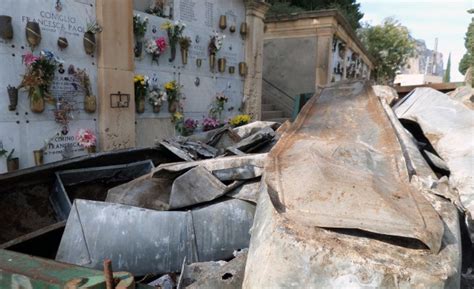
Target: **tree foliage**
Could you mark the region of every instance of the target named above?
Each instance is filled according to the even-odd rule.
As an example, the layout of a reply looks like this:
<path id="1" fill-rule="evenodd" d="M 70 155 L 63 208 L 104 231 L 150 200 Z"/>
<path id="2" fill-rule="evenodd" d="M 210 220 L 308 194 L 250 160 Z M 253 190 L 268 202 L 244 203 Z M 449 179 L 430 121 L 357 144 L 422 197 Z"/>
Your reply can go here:
<path id="1" fill-rule="evenodd" d="M 474 19 L 473 17 L 466 33 L 465 42 L 465 46 L 467 50 L 460 62 L 459 65 L 459 71 L 464 75 L 468 69 L 469 67 L 474 66 Z M 474 9 L 473 11 L 469 11 L 470 14 L 474 13 Z"/>
<path id="2" fill-rule="evenodd" d="M 360 10 L 360 4 L 356 3 L 356 0 L 270 0 L 269 3 L 273 5 L 269 12 L 269 15 L 285 14 L 303 11 L 308 11 L 328 9 L 338 9 L 345 17 L 353 28 L 356 29 L 360 27 L 359 21 L 363 18 L 364 14 Z"/>
<path id="3" fill-rule="evenodd" d="M 376 82 L 386 84 L 392 84 L 396 74 L 406 63 L 408 59 L 413 53 L 415 49 L 415 42 L 410 36 L 408 29 L 400 24 L 395 18 L 386 18 L 381 25 L 372 26 L 365 24 L 362 28 L 358 30 L 358 36 L 370 54 L 375 60 L 375 66 L 372 74 Z"/>

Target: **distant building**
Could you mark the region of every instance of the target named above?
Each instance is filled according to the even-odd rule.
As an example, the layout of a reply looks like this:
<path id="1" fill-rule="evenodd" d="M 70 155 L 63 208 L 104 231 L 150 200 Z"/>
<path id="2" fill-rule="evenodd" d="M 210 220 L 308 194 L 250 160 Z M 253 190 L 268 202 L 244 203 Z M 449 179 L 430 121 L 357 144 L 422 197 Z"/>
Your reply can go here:
<path id="1" fill-rule="evenodd" d="M 405 66 L 401 69 L 401 73 L 396 77 L 394 83 L 402 86 L 411 85 L 418 85 L 430 83 L 441 83 L 444 73 L 444 69 L 443 54 L 437 51 L 438 41 L 436 38 L 435 42 L 435 46 L 434 50 L 428 49 L 424 40 L 416 40 L 416 48 L 414 56 L 410 58 Z"/>
<path id="2" fill-rule="evenodd" d="M 408 60 L 408 62 L 402 70 L 400 74 L 421 74 L 438 76 L 443 77 L 444 71 L 443 54 L 437 51 L 437 38 L 435 44 L 435 49 L 431 50 L 426 47 L 425 41 L 421 40 L 416 40 L 416 50 L 415 55 Z"/>

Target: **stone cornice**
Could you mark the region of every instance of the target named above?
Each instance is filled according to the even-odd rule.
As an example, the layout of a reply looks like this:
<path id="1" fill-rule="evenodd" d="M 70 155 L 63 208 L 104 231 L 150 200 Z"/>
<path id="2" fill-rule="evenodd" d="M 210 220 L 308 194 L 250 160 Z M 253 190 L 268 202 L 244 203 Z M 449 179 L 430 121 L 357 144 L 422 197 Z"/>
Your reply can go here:
<path id="1" fill-rule="evenodd" d="M 268 10 L 271 6 L 271 5 L 265 2 L 261 1 L 249 0 L 245 0 L 244 2 L 247 16 L 253 16 L 261 18 L 261 19 L 265 19 L 265 15 Z"/>

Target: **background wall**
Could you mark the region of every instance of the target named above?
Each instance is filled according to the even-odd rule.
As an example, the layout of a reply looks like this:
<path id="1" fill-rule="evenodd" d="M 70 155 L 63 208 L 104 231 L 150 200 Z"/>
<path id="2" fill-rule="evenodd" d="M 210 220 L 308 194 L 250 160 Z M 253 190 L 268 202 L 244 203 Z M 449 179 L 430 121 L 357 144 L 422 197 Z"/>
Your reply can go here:
<path id="1" fill-rule="evenodd" d="M 33 151 L 43 147 L 45 139 L 49 139 L 62 130 L 62 126 L 54 122 L 53 105 L 46 105 L 45 111 L 39 115 L 30 111 L 27 92 L 20 90 L 19 101 L 16 111 L 10 112 L 8 108 L 9 103 L 7 91 L 7 85 L 19 86 L 26 67 L 22 63 L 22 56 L 30 51 L 25 35 L 25 28 L 27 20 L 34 20 L 40 23 L 42 38 L 40 45 L 34 51 L 36 56 L 43 49 L 52 51 L 64 60 L 64 73 L 56 72 L 55 80 L 51 88 L 53 96 L 67 98 L 70 102 L 75 104 L 74 118 L 71 122 L 67 133 L 59 137 L 53 138 L 45 154 L 45 162 L 50 162 L 62 159 L 63 148 L 67 144 L 74 144 L 74 156 L 85 154 L 84 150 L 77 146 L 74 136 L 79 128 L 88 128 L 97 131 L 97 114 L 86 113 L 83 109 L 84 92 L 76 88 L 75 84 L 76 80 L 68 74 L 68 67 L 72 65 L 78 68 L 86 69 L 92 81 L 92 90 L 96 95 L 96 59 L 86 54 L 83 48 L 83 36 L 87 23 L 95 20 L 95 0 L 62 0 L 62 10 L 58 12 L 55 8 L 56 1 L 34 0 L 23 1 L 13 0 L 1 0 L 0 5 L 0 14 L 12 17 L 14 36 L 13 40 L 7 42 L 0 38 L 0 140 L 6 150 L 15 149 L 15 155 L 20 158 L 20 167 L 23 168 L 34 165 Z M 57 45 L 57 40 L 59 36 L 68 38 L 69 46 L 61 52 Z M 6 168 L 5 160 L 0 158 L 0 173 L 5 172 Z"/>
<path id="2" fill-rule="evenodd" d="M 56 0 L 1 0 L 0 5 L 0 14 L 13 17 L 14 39 L 8 42 L 0 39 L 0 110 L 0 140 L 6 150 L 15 149 L 15 155 L 20 158 L 20 168 L 34 166 L 33 150 L 42 149 L 45 140 L 53 138 L 45 153 L 44 162 L 47 163 L 63 159 L 64 145 L 74 145 L 74 156 L 87 154 L 82 148 L 78 147 L 74 137 L 79 128 L 90 128 L 98 134 L 100 119 L 104 125 L 111 122 L 116 123 L 120 121 L 120 115 L 110 114 L 108 90 L 103 90 L 100 96 L 97 88 L 98 62 L 97 55 L 90 56 L 85 53 L 83 46 L 83 37 L 87 24 L 96 20 L 96 0 L 60 0 L 61 10 L 56 9 Z M 223 92 L 229 98 L 223 120 L 238 113 L 241 106 L 244 87 L 244 78 L 238 75 L 238 63 L 245 60 L 245 42 L 239 34 L 240 24 L 246 20 L 244 0 L 230 0 L 226 1 L 214 0 L 174 0 L 169 2 L 173 16 L 172 21 L 181 20 L 188 25 L 183 34 L 191 37 L 193 42 L 189 51 L 189 57 L 187 66 L 182 65 L 179 45 L 175 62 L 169 62 L 170 50 L 160 57 L 159 65 L 151 62 L 151 56 L 144 52 L 142 58 L 135 60 L 135 73 L 149 76 L 153 84 L 158 84 L 162 88 L 164 83 L 171 80 L 177 80 L 183 87 L 183 102 L 185 116 L 200 120 L 207 115 L 216 93 Z M 51 51 L 64 60 L 63 72 L 58 69 L 51 89 L 54 97 L 64 97 L 76 106 L 68 131 L 58 137 L 53 137 L 64 128 L 54 121 L 54 105 L 47 105 L 43 113 L 35 114 L 30 111 L 27 91 L 20 91 L 18 109 L 13 112 L 8 111 L 7 85 L 19 86 L 26 67 L 22 63 L 22 56 L 30 51 L 25 36 L 25 27 L 28 19 L 36 21 L 40 24 L 42 36 L 41 44 L 34 50 L 37 56 L 42 49 Z M 155 140 L 174 135 L 174 126 L 171 122 L 166 102 L 159 113 L 153 113 L 151 105 L 147 102 L 145 113 L 135 115 L 136 146 L 141 147 L 154 145 Z M 77 89 L 76 80 L 67 72 L 70 65 L 87 70 L 92 82 L 92 90 L 97 97 L 98 103 L 102 98 L 103 104 L 98 106 L 97 112 L 92 114 L 86 113 L 83 108 L 84 91 Z M 217 58 L 225 57 L 227 61 L 226 73 L 210 72 L 207 49 L 210 37 L 213 31 L 223 32 L 226 36 L 222 50 L 218 52 Z M 134 0 L 134 12 L 150 18 L 145 40 L 168 35 L 159 28 L 167 19 L 142 13 L 154 0 Z M 68 49 L 60 51 L 57 45 L 58 37 L 66 37 L 69 43 Z M 102 47 L 98 37 L 98 44 L 102 60 L 108 57 L 105 52 L 113 52 L 114 47 Z M 223 31 L 218 27 L 220 15 L 227 15 L 227 28 Z M 0 160 L 0 174 L 6 171 L 5 160 Z M 235 74 L 228 73 L 228 66 L 235 66 Z M 202 67 L 196 67 L 196 58 L 202 59 Z M 233 24 L 236 28 L 235 33 L 230 33 L 229 28 Z M 116 92 L 118 83 L 109 83 Z M 125 4 L 116 9 L 128 9 Z M 108 22 L 99 24 L 107 26 L 112 24 Z M 198 77 L 200 86 L 194 85 Z M 108 143 L 107 148 L 115 149 L 120 147 L 111 147 Z M 108 27 L 108 36 L 113 27 Z M 104 111 L 99 117 L 98 110 Z M 117 17 L 116 21 L 124 21 Z"/>
<path id="3" fill-rule="evenodd" d="M 149 54 L 144 53 L 141 59 L 135 58 L 136 73 L 149 76 L 152 84 L 157 83 L 161 89 L 166 81 L 176 80 L 183 86 L 182 90 L 184 98 L 183 102 L 185 117 L 201 120 L 206 117 L 217 92 L 223 92 L 230 99 L 226 105 L 225 118 L 237 114 L 242 102 L 244 78 L 238 75 L 238 63 L 245 60 L 244 49 L 246 44 L 239 34 L 240 24 L 245 21 L 245 10 L 244 1 L 240 0 L 221 1 L 217 0 L 200 1 L 196 0 L 176 0 L 172 3 L 173 21 L 180 20 L 187 25 L 183 35 L 191 37 L 192 41 L 187 65 L 182 65 L 180 49 L 178 44 L 176 58 L 173 62 L 169 62 L 170 54 L 170 48 L 159 59 L 159 65 L 153 63 Z M 147 102 L 145 106 L 145 113 L 136 115 L 137 146 L 152 146 L 155 140 L 170 136 L 174 131 L 167 108 L 167 103 L 163 104 L 160 113 L 153 113 L 151 105 Z M 225 57 L 227 62 L 226 73 L 217 73 L 217 60 L 215 73 L 211 72 L 209 65 L 207 47 L 213 31 L 225 34 L 224 46 L 218 53 L 216 59 Z M 138 10 L 134 13 L 150 19 L 145 39 L 156 38 L 163 36 L 167 39 L 166 32 L 160 29 L 161 24 L 169 19 L 146 14 Z M 227 28 L 223 31 L 218 27 L 220 15 L 227 15 Z M 135 9 L 142 9 L 154 1 L 135 1 Z M 235 66 L 235 73 L 231 75 L 228 71 L 229 66 Z M 196 62 L 197 58 L 202 59 L 202 67 L 197 67 Z M 236 28 L 236 32 L 230 33 L 229 28 L 233 24 Z M 199 78 L 199 86 L 194 85 L 197 78 Z"/>

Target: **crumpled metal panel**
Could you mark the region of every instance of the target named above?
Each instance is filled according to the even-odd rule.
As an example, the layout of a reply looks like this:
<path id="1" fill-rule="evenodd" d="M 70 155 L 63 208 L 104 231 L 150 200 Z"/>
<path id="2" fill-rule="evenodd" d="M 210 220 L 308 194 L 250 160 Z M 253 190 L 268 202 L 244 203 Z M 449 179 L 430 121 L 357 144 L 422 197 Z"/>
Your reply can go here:
<path id="1" fill-rule="evenodd" d="M 243 152 L 251 152 L 264 145 L 270 142 L 274 138 L 276 134 L 274 130 L 270 127 L 265 127 L 257 132 L 243 139 L 234 145 L 227 148 L 227 151 L 231 152 L 237 155 L 241 154 Z"/>
<path id="2" fill-rule="evenodd" d="M 169 199 L 173 199 L 172 192 L 172 186 L 183 187 L 177 179 L 185 173 L 194 168 L 199 167 L 210 172 L 227 172 L 225 170 L 230 170 L 225 175 L 227 181 L 237 181 L 245 177 L 258 176 L 264 166 L 264 161 L 267 154 L 257 154 L 240 157 L 225 157 L 200 161 L 178 163 L 164 164 L 160 166 L 151 173 L 128 183 L 109 190 L 106 201 L 111 202 L 159 210 L 165 210 L 177 208 L 181 208 L 181 205 L 171 204 Z M 235 182 L 227 186 L 222 194 L 214 192 L 205 192 L 207 188 L 207 184 L 198 178 L 192 186 L 184 186 L 184 191 L 175 190 L 175 192 L 184 196 L 188 200 L 195 200 L 186 204 L 195 205 L 202 202 L 210 201 L 233 190 L 241 182 Z M 199 192 L 204 192 L 199 198 L 192 195 Z M 210 175 L 206 178 L 212 179 Z M 193 189 L 198 187 L 197 191 Z M 236 178 L 232 180 L 232 176 Z"/>
<path id="3" fill-rule="evenodd" d="M 261 176 L 264 168 L 250 165 L 244 165 L 244 166 L 219 170 L 215 170 L 212 172 L 218 179 L 222 181 L 243 180 L 247 180 L 256 178 Z"/>
<path id="4" fill-rule="evenodd" d="M 112 166 L 104 166 L 71 170 L 59 171 L 55 173 L 56 177 L 54 189 L 49 199 L 57 215 L 59 220 L 66 220 L 70 212 L 73 200 L 71 200 L 66 189 L 67 186 L 85 184 L 96 181 L 103 180 L 112 183 L 120 182 L 124 183 L 144 175 L 152 171 L 154 168 L 153 162 L 150 160 Z"/>
<path id="5" fill-rule="evenodd" d="M 86 267 L 100 269 L 105 258 L 111 258 L 114 270 L 130 272 L 138 277 L 151 273 L 159 274 L 173 272 L 178 272 L 185 257 L 191 262 L 200 262 L 231 258 L 234 250 L 248 247 L 250 237 L 249 230 L 253 222 L 253 217 L 255 206 L 244 201 L 234 199 L 186 212 L 163 212 L 109 203 L 81 200 L 75 200 L 55 260 Z"/>
<path id="6" fill-rule="evenodd" d="M 207 159 L 216 157 L 218 153 L 217 149 L 204 143 L 197 141 L 193 141 L 182 137 L 178 137 L 175 139 L 170 139 L 164 140 L 159 143 L 160 144 L 174 154 L 180 158 L 186 161 L 191 161 L 199 159 Z"/>
<path id="7" fill-rule="evenodd" d="M 195 167 L 175 179 L 172 185 L 169 203 L 171 209 L 177 209 L 213 200 L 220 196 L 224 195 L 227 188 L 223 183 L 210 172 L 201 166 Z"/>
<path id="8" fill-rule="evenodd" d="M 366 82 L 344 82 L 324 89 L 319 97 L 312 98 L 304 108 L 293 125 L 281 138 L 268 156 L 268 164 L 265 168 L 270 197 L 277 211 L 285 218 L 293 222 L 309 227 L 356 229 L 386 235 L 418 239 L 429 247 L 434 253 L 439 251 L 443 234 L 443 225 L 437 213 L 421 193 L 409 185 L 409 176 L 400 144 L 389 120 L 380 102 Z"/>
<path id="9" fill-rule="evenodd" d="M 450 185 L 458 190 L 461 202 L 466 209 L 471 229 L 471 240 L 474 240 L 474 223 L 472 219 L 474 216 L 474 171 L 473 167 L 474 161 L 474 112 L 463 104 L 436 90 L 429 88 L 417 88 L 398 103 L 394 108 L 397 115 L 400 119 L 407 119 L 417 122 L 436 151 L 443 159 L 447 164 L 451 173 L 450 178 Z"/>

